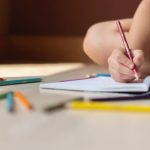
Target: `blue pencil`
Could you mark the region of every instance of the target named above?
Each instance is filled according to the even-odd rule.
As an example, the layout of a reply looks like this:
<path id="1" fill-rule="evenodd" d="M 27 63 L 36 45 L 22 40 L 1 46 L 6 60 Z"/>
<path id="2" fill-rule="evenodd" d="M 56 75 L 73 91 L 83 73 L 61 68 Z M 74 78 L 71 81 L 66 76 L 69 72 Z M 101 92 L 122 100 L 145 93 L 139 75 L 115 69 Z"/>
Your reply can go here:
<path id="1" fill-rule="evenodd" d="M 98 73 L 94 76 L 99 77 L 99 76 L 106 77 L 111 77 L 111 75 L 110 74 Z"/>
<path id="2" fill-rule="evenodd" d="M 9 112 L 12 112 L 14 110 L 13 97 L 13 92 L 8 92 L 8 94 L 6 96 L 6 107 Z"/>

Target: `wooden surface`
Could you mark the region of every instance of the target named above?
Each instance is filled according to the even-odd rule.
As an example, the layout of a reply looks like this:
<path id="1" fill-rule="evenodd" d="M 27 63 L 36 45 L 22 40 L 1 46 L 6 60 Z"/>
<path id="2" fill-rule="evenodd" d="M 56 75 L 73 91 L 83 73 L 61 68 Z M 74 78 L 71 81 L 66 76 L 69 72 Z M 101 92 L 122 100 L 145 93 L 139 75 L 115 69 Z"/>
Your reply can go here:
<path id="1" fill-rule="evenodd" d="M 7 86 L 0 88 L 2 90 L 17 90 L 22 91 L 29 100 L 34 105 L 35 109 L 32 113 L 28 111 L 22 107 L 17 102 L 17 112 L 13 114 L 7 113 L 5 106 L 5 101 L 0 101 L 0 143 L 1 149 L 6 150 L 28 150 L 73 150 L 138 150 L 149 149 L 149 142 L 150 136 L 149 132 L 150 128 L 150 114 L 134 113 L 104 112 L 102 111 L 77 111 L 68 109 L 64 109 L 46 114 L 43 112 L 43 108 L 53 104 L 70 100 L 75 96 L 80 96 L 78 95 L 69 95 L 65 93 L 57 93 L 45 91 L 41 91 L 39 88 L 39 83 L 33 83 L 35 84 L 30 84 Z M 45 82 L 57 81 L 63 79 L 67 79 L 85 76 L 88 73 L 100 72 L 104 72 L 104 70 L 98 66 L 88 64 L 70 71 L 64 72 L 61 73 L 61 67 L 59 74 L 44 77 Z M 148 99 L 146 103 L 150 102 Z M 41 65 L 41 71 L 43 70 Z M 55 67 L 57 68 L 57 64 Z M 59 63 L 58 66 L 59 69 Z M 53 64 L 52 67 L 53 70 Z M 33 68 L 34 71 L 34 65 Z"/>

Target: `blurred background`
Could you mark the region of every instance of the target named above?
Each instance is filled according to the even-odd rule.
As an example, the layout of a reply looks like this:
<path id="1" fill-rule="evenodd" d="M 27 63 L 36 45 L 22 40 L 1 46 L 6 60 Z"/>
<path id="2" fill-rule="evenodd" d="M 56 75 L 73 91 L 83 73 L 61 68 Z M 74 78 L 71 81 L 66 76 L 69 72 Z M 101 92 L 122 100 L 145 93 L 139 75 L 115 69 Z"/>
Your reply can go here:
<path id="1" fill-rule="evenodd" d="M 84 53 L 82 49 L 82 42 L 87 30 L 92 24 L 103 21 L 115 19 L 122 18 L 132 17 L 138 5 L 141 0 L 87 0 L 0 0 L 0 59 L 0 63 L 36 63 L 59 62 L 88 62 L 90 61 Z"/>

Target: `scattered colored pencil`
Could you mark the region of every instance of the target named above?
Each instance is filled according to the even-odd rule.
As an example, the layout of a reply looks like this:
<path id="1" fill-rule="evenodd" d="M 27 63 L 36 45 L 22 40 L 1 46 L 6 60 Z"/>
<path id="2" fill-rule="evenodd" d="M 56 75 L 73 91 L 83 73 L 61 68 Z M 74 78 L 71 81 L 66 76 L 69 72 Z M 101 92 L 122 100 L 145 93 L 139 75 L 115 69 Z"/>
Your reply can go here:
<path id="1" fill-rule="evenodd" d="M 30 110 L 34 108 L 33 107 L 32 105 L 22 93 L 17 91 L 18 92 L 14 92 L 14 96 L 20 101 L 20 103 L 28 109 Z"/>
<path id="2" fill-rule="evenodd" d="M 12 112 L 14 109 L 13 96 L 13 92 L 8 92 L 6 96 L 6 107 L 9 112 Z"/>
<path id="3" fill-rule="evenodd" d="M 4 78 L 0 78 L 0 81 L 6 80 Z"/>
<path id="4" fill-rule="evenodd" d="M 9 92 L 0 92 L 0 100 L 4 100 L 6 97 L 8 93 Z"/>
<path id="5" fill-rule="evenodd" d="M 21 84 L 32 83 L 41 82 L 42 80 L 42 78 L 37 77 L 34 77 L 30 78 L 23 78 L 11 79 L 3 80 L 5 81 L 0 81 L 0 86 L 10 85 Z"/>

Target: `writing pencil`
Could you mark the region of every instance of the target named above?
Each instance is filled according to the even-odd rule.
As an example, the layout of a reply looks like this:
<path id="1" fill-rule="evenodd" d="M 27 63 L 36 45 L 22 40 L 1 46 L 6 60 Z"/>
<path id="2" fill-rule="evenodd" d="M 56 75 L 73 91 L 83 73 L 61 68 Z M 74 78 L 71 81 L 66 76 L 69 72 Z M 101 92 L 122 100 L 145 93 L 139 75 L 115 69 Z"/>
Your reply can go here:
<path id="1" fill-rule="evenodd" d="M 116 22 L 121 38 L 123 43 L 126 51 L 129 59 L 131 60 L 134 65 L 133 71 L 136 79 L 137 81 L 139 79 L 137 71 L 136 66 L 133 61 L 133 56 L 130 48 L 129 47 L 128 43 L 123 30 L 122 26 L 120 21 L 118 21 Z"/>

